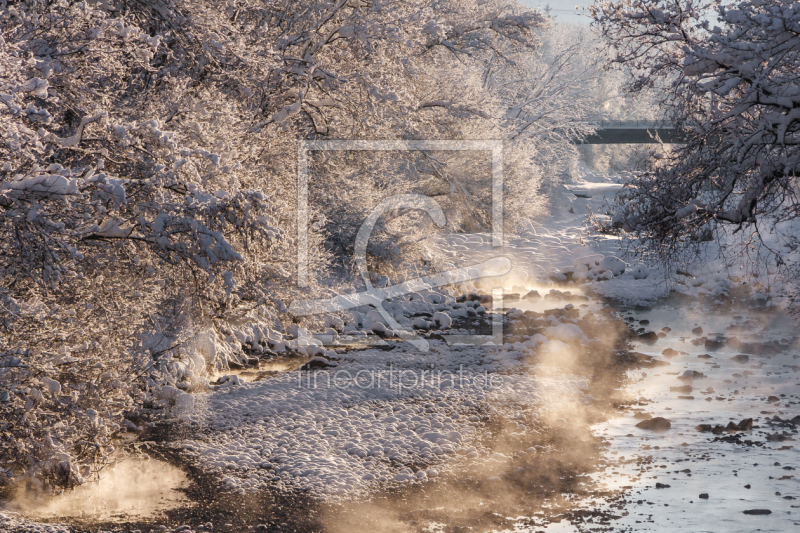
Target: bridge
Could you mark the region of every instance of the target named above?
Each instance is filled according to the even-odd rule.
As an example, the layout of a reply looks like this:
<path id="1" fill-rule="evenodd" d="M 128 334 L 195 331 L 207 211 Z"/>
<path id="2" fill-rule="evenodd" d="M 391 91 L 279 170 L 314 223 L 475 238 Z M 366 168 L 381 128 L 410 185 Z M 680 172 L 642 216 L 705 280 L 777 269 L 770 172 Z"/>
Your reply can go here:
<path id="1" fill-rule="evenodd" d="M 675 128 L 665 128 L 660 123 L 653 121 L 605 121 L 598 123 L 598 128 L 594 134 L 575 140 L 574 144 L 654 144 L 660 141 L 669 144 L 686 144 L 686 133 Z"/>

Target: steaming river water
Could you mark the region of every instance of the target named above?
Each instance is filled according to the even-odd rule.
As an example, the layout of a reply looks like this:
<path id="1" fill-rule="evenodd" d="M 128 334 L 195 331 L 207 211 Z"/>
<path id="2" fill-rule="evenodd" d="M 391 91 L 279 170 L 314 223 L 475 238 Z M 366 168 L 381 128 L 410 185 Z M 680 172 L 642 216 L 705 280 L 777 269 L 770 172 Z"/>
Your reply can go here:
<path id="1" fill-rule="evenodd" d="M 800 414 L 800 359 L 795 319 L 774 311 L 712 307 L 700 303 L 680 304 L 670 300 L 651 309 L 616 309 L 619 316 L 665 334 L 654 343 L 636 343 L 635 349 L 665 363 L 661 366 L 627 371 L 625 388 L 617 392 L 629 407 L 590 427 L 593 434 L 606 440 L 600 461 L 607 464 L 589 475 L 585 485 L 593 487 L 581 497 L 580 491 L 540 501 L 523 497 L 524 486 L 517 485 L 519 494 L 506 494 L 509 485 L 497 484 L 501 502 L 482 491 L 480 486 L 454 487 L 453 483 L 435 481 L 426 498 L 411 493 L 406 504 L 393 511 L 377 510 L 381 503 L 356 505 L 347 512 L 333 512 L 334 531 L 366 531 L 354 517 L 398 531 L 422 530 L 418 524 L 426 523 L 426 531 L 450 531 L 463 515 L 485 504 L 487 513 L 496 514 L 494 526 L 488 527 L 476 518 L 474 529 L 523 532 L 666 531 L 787 532 L 800 527 L 800 450 L 796 444 L 797 430 L 785 422 Z M 752 417 L 753 430 L 713 433 L 694 429 L 701 424 L 726 426 Z M 635 427 L 646 415 L 670 419 L 672 429 L 659 433 Z M 540 311 L 544 304 L 513 303 L 507 305 Z M 521 463 L 520 470 L 538 465 L 507 460 L 506 472 Z M 439 515 L 427 522 L 415 520 L 421 515 Z M 680 379 L 688 369 L 696 372 L 691 379 Z M 595 310 L 599 304 L 593 299 L 585 310 Z M 448 514 L 457 520 L 441 519 Z M 427 508 L 423 514 L 412 509 Z"/>
<path id="2" fill-rule="evenodd" d="M 670 300 L 651 309 L 615 309 L 616 316 L 665 334 L 653 344 L 638 343 L 634 349 L 669 364 L 628 370 L 624 387 L 616 392 L 625 408 L 590 426 L 592 434 L 607 441 L 605 447 L 581 451 L 594 466 L 574 485 L 555 487 L 564 479 L 550 478 L 556 491 L 532 495 L 523 482 L 506 481 L 519 473 L 519 480 L 562 456 L 571 461 L 568 441 L 544 441 L 541 435 L 527 442 L 499 427 L 493 443 L 495 463 L 477 462 L 468 468 L 472 482 L 448 475 L 424 484 L 344 504 L 320 504 L 320 520 L 325 530 L 354 532 L 379 529 L 389 531 L 450 531 L 453 524 L 472 523 L 475 530 L 572 532 L 617 530 L 634 531 L 790 531 L 800 526 L 800 459 L 795 428 L 783 422 L 799 414 L 800 377 L 795 321 L 780 313 L 760 310 L 711 308 L 696 301 L 679 305 Z M 34 502 L 22 496 L 9 507 L 32 518 L 65 522 L 95 518 L 101 522 L 161 517 L 165 511 L 203 502 L 190 502 L 179 489 L 187 485 L 186 473 L 163 462 L 129 460 L 108 471 L 99 485 L 88 485 L 54 499 Z M 716 434 L 695 429 L 699 424 L 722 425 L 750 418 L 755 422 L 752 430 Z M 643 414 L 670 419 L 672 429 L 659 433 L 635 427 Z M 539 312 L 563 303 L 543 299 L 538 302 L 506 302 L 506 306 Z M 267 379 L 277 371 L 295 369 L 294 363 L 282 362 L 251 379 Z M 594 298 L 580 308 L 583 315 L 596 312 L 603 306 Z M 695 372 L 693 379 L 680 379 L 688 369 Z M 519 451 L 530 444 L 530 452 L 519 456 Z M 744 514 L 751 509 L 770 514 Z M 573 424 L 570 419 L 555 424 Z"/>
<path id="3" fill-rule="evenodd" d="M 666 303 L 651 310 L 623 312 L 629 319 L 649 321 L 647 328 L 657 332 L 669 327 L 669 333 L 654 344 L 639 344 L 639 351 L 669 362 L 669 366 L 629 371 L 625 394 L 632 402 L 628 412 L 591 427 L 594 434 L 606 438 L 609 444 L 605 452 L 612 466 L 592 475 L 593 480 L 612 491 L 624 490 L 624 497 L 612 506 L 594 501 L 576 502 L 576 508 L 605 510 L 616 517 L 609 522 L 615 531 L 712 531 L 741 532 L 762 531 L 787 532 L 800 527 L 800 450 L 797 446 L 797 430 L 775 418 L 788 421 L 799 414 L 800 382 L 796 322 L 782 313 L 741 309 L 709 308 L 698 303 L 676 306 Z M 559 532 L 606 531 L 609 523 L 595 524 L 582 520 L 565 520 L 530 528 L 521 523 L 513 530 Z M 633 417 L 638 412 L 671 420 L 671 430 L 658 433 L 634 427 L 642 419 Z M 702 424 L 727 426 L 730 421 L 737 423 L 751 417 L 755 425 L 750 431 L 727 431 L 716 434 L 695 429 Z M 707 344 L 706 340 L 734 338 L 751 346 Z M 678 379 L 688 370 L 696 372 L 694 380 Z"/>
<path id="4" fill-rule="evenodd" d="M 160 515 L 167 510 L 192 504 L 180 490 L 187 485 L 187 476 L 183 471 L 163 461 L 135 456 L 103 470 L 99 483 L 88 483 L 55 497 L 36 497 L 21 490 L 5 509 L 19 512 L 26 516 L 41 520 L 68 522 L 74 520 L 125 521 Z"/>
<path id="5" fill-rule="evenodd" d="M 618 465 L 610 476 L 608 470 L 596 476 L 599 481 L 611 487 L 629 486 L 625 515 L 614 522 L 615 528 L 639 531 L 718 531 L 735 532 L 766 531 L 783 532 L 796 530 L 800 523 L 800 454 L 794 427 L 777 420 L 789 420 L 800 414 L 800 359 L 797 341 L 797 322 L 781 313 L 706 307 L 696 303 L 684 306 L 662 305 L 650 311 L 627 314 L 638 320 L 649 320 L 648 329 L 672 328 L 668 335 L 652 346 L 642 345 L 638 349 L 670 362 L 669 366 L 630 372 L 627 394 L 639 401 L 629 413 L 593 427 L 595 433 L 609 439 L 608 453 L 618 456 Z M 672 428 L 662 434 L 636 428 L 635 410 L 670 419 Z M 753 430 L 724 432 L 716 435 L 694 429 L 700 424 L 723 425 L 748 418 L 754 419 Z M 707 344 L 702 337 L 710 339 L 735 337 L 751 346 Z M 706 376 L 691 380 L 679 380 L 677 374 L 691 370 Z M 668 358 L 661 354 L 669 348 L 679 353 Z M 744 514 L 745 510 L 761 510 L 770 514 Z M 687 385 L 693 389 L 678 391 L 674 388 Z M 592 530 L 584 525 L 576 530 Z M 670 487 L 656 488 L 658 483 Z"/>

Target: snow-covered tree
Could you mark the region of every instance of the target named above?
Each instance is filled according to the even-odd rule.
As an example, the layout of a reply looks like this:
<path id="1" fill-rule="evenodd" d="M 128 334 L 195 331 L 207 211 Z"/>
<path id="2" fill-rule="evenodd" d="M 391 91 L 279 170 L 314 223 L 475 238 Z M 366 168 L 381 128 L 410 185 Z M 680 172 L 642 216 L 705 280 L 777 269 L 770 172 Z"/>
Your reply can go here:
<path id="1" fill-rule="evenodd" d="M 665 155 L 658 152 L 649 170 L 638 174 L 625 186 L 614 225 L 636 234 L 661 255 L 700 250 L 705 242 L 717 238 L 728 244 L 736 242 L 777 266 L 786 266 L 797 260 L 799 203 L 797 178 L 800 158 L 800 3 L 783 0 L 708 1 L 704 0 L 627 0 L 619 2 L 602 2 L 593 8 L 594 21 L 616 53 L 615 61 L 635 74 L 629 89 L 634 92 L 652 88 L 660 90 L 671 121 L 689 133 L 689 143 Z"/>
<path id="2" fill-rule="evenodd" d="M 598 67 L 590 56 L 596 44 L 588 32 L 540 21 L 524 43 L 514 39 L 494 39 L 491 47 L 481 47 L 457 55 L 447 46 L 421 51 L 427 76 L 417 71 L 405 84 L 413 103 L 401 129 L 391 124 L 376 138 L 393 138 L 401 131 L 404 138 L 431 139 L 503 139 L 505 208 L 504 217 L 507 232 L 513 232 L 521 221 L 534 218 L 548 208 L 549 186 L 562 180 L 562 171 L 578 154 L 572 141 L 592 131 L 590 124 L 596 113 Z M 346 152 L 313 155 L 312 162 L 311 204 L 328 207 L 323 225 L 327 231 L 326 244 L 338 258 L 347 260 L 352 254 L 353 238 L 366 214 L 384 196 L 409 191 L 434 197 L 446 214 L 448 231 L 491 231 L 491 163 L 487 153 L 442 152 L 371 154 L 368 159 Z M 436 249 L 425 245 L 422 238 L 438 230 L 430 218 L 416 210 L 384 217 L 375 229 L 368 251 L 376 258 L 400 257 L 417 259 L 411 271 L 415 276 L 436 258 Z"/>
<path id="3" fill-rule="evenodd" d="M 554 55 L 550 64 L 535 54 L 544 17 L 505 0 L 413 0 L 402 2 L 347 0 L 119 0 L 2 2 L 0 6 L 0 316 L 0 467 L 11 476 L 35 480 L 42 488 L 74 485 L 92 477 L 113 457 L 114 437 L 138 407 L 170 405 L 179 389 L 190 390 L 205 369 L 191 365 L 192 336 L 201 329 L 228 346 L 215 364 L 246 363 L 243 344 L 227 327 L 231 321 L 263 320 L 280 329 L 282 300 L 294 294 L 297 139 L 351 138 L 517 139 L 506 160 L 509 192 L 532 199 L 540 176 L 525 171 L 538 165 L 520 139 L 551 145 L 540 153 L 558 154 L 556 145 L 583 127 L 580 114 L 557 103 L 577 96 L 562 85 L 573 80 L 557 69 L 566 56 Z M 320 212 L 311 213 L 311 272 L 325 272 L 334 257 L 323 241 L 339 222 L 357 221 L 388 191 L 401 191 L 411 175 L 421 192 L 441 195 L 455 226 L 483 223 L 472 215 L 486 199 L 472 190 L 483 176 L 475 164 L 448 154 L 415 154 L 399 165 L 371 154 L 342 153 L 356 169 L 385 171 L 380 185 L 354 189 L 344 166 L 334 166 L 322 183 L 322 202 L 333 192 L 351 203 L 330 226 Z M 409 238 L 424 234 L 425 222 L 420 219 L 402 230 Z M 390 251 L 395 232 L 379 232 L 377 246 Z"/>

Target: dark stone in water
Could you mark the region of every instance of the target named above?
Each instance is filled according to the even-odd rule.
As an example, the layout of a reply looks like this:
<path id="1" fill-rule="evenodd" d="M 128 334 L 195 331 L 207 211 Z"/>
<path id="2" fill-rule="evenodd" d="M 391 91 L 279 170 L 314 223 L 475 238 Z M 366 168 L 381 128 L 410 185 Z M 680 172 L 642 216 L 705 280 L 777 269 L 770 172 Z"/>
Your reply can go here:
<path id="1" fill-rule="evenodd" d="M 772 511 L 767 509 L 751 509 L 743 511 L 744 514 L 751 515 L 768 515 L 772 513 Z"/>
<path id="2" fill-rule="evenodd" d="M 702 379 L 708 377 L 704 373 L 692 370 L 691 372 L 686 372 L 678 377 L 679 380 L 690 381 L 696 379 Z"/>
<path id="3" fill-rule="evenodd" d="M 725 342 L 723 341 L 719 341 L 708 339 L 705 342 L 705 348 L 710 351 L 716 351 L 724 347 L 725 346 Z"/>
<path id="4" fill-rule="evenodd" d="M 745 354 L 739 354 L 731 358 L 731 360 L 737 363 L 743 364 L 748 362 L 749 360 L 749 356 Z"/>
<path id="5" fill-rule="evenodd" d="M 693 329 L 692 332 L 695 335 L 701 335 L 703 334 L 703 330 L 702 327 L 697 327 Z"/>
<path id="6" fill-rule="evenodd" d="M 463 303 L 467 301 L 476 301 L 480 303 L 488 303 L 492 302 L 492 295 L 473 293 L 466 295 L 462 295 L 456 298 L 456 303 Z"/>
<path id="7" fill-rule="evenodd" d="M 562 317 L 575 318 L 579 318 L 580 313 L 578 309 L 572 308 L 574 309 L 549 309 L 544 311 L 544 317 L 551 316 Z"/>
<path id="8" fill-rule="evenodd" d="M 713 427 L 712 425 L 708 424 L 701 424 L 695 427 L 696 432 L 697 431 L 704 432 L 708 432 L 712 431 Z"/>
<path id="9" fill-rule="evenodd" d="M 316 356 L 306 363 L 300 367 L 300 370 L 306 370 L 327 368 L 338 365 L 336 363 L 332 363 L 327 359 L 320 356 Z"/>
<path id="10" fill-rule="evenodd" d="M 739 426 L 739 430 L 743 431 L 750 430 L 753 428 L 753 420 L 752 418 L 748 418 L 743 420 L 737 425 Z"/>
<path id="11" fill-rule="evenodd" d="M 654 343 L 658 340 L 658 336 L 655 332 L 651 331 L 647 331 L 638 335 L 638 340 L 648 343 Z"/>
<path id="12" fill-rule="evenodd" d="M 699 357 L 697 358 L 705 359 L 709 359 L 714 358 L 708 354 L 701 354 L 697 356 Z"/>
<path id="13" fill-rule="evenodd" d="M 666 357 L 672 357 L 676 356 L 680 353 L 672 348 L 668 348 L 664 350 L 663 349 L 662 354 Z"/>
<path id="14" fill-rule="evenodd" d="M 735 350 L 739 351 L 743 349 L 744 344 L 736 337 L 732 337 L 726 341 L 726 345 L 734 350 Z"/>
<path id="15" fill-rule="evenodd" d="M 656 488 L 659 489 L 670 488 L 670 486 L 671 485 L 658 482 L 656 484 Z"/>
<path id="16" fill-rule="evenodd" d="M 662 417 L 655 417 L 648 420 L 644 420 L 635 425 L 636 427 L 647 430 L 658 431 L 665 431 L 671 428 L 671 424 L 670 421 Z"/>
<path id="17" fill-rule="evenodd" d="M 467 301 L 475 301 L 482 302 L 488 298 L 488 301 L 491 301 L 491 295 L 481 295 L 475 292 L 470 293 L 461 295 L 457 297 L 456 300 L 457 303 L 463 303 Z"/>
<path id="18" fill-rule="evenodd" d="M 704 499 L 709 499 L 709 494 L 707 493 L 701 493 L 699 496 L 699 498 Z"/>

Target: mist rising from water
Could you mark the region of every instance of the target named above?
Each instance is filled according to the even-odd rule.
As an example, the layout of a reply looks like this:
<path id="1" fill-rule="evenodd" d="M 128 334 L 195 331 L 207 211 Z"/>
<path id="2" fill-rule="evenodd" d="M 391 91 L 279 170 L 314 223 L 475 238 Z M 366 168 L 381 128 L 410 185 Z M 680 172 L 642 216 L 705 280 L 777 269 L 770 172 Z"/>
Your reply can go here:
<path id="1" fill-rule="evenodd" d="M 17 511 L 36 519 L 50 519 L 89 518 L 99 520 L 112 520 L 116 517 L 128 519 L 153 515 L 166 510 L 187 504 L 187 498 L 177 490 L 187 484 L 187 477 L 181 470 L 165 462 L 152 459 L 130 458 L 104 470 L 98 483 L 88 483 L 56 496 L 36 497 L 21 487 L 14 499 L 5 508 L 9 510 Z"/>

